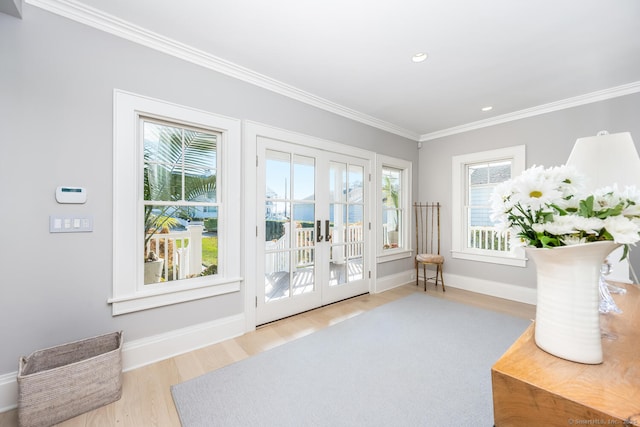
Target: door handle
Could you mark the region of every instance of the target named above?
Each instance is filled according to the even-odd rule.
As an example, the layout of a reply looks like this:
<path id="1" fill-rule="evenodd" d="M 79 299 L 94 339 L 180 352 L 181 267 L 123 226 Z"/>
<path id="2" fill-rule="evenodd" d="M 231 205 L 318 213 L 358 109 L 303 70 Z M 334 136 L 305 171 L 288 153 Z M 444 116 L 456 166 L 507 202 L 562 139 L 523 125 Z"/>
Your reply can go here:
<path id="1" fill-rule="evenodd" d="M 330 222 L 331 221 L 327 220 L 325 222 L 325 241 L 330 241 L 332 236 L 331 237 L 330 230 Z"/>
<path id="2" fill-rule="evenodd" d="M 321 227 L 321 220 L 317 220 L 316 223 L 316 238 L 317 242 L 322 242 L 323 240 L 322 232 Z"/>

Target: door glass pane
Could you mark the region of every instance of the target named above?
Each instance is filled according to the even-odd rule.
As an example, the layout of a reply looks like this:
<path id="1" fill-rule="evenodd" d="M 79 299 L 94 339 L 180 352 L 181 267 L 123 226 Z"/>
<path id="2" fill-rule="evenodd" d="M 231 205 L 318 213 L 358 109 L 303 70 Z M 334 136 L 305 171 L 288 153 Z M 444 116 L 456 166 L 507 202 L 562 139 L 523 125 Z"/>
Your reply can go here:
<path id="1" fill-rule="evenodd" d="M 293 295 L 299 295 L 305 293 L 314 291 L 315 282 L 314 255 L 314 248 L 308 248 L 303 250 L 295 251 L 296 266 L 293 275 L 293 284 L 292 289 Z"/>
<path id="2" fill-rule="evenodd" d="M 265 199 L 265 302 L 294 297 L 315 290 L 315 209 L 315 158 L 267 149 L 265 167 L 266 188 Z"/>
<path id="3" fill-rule="evenodd" d="M 330 204 L 330 211 L 331 233 L 332 237 L 331 240 L 332 244 L 337 244 L 341 243 L 345 241 L 345 234 L 347 215 L 347 206 L 343 204 Z"/>
<path id="4" fill-rule="evenodd" d="M 286 251 L 279 251 L 265 254 L 265 302 L 276 300 L 289 297 L 290 272 L 289 263 L 290 252 Z"/>
<path id="5" fill-rule="evenodd" d="M 329 184 L 330 198 L 331 201 L 340 202 L 346 202 L 347 186 L 346 164 L 342 163 L 330 162 Z"/>
<path id="6" fill-rule="evenodd" d="M 349 203 L 363 203 L 363 192 L 364 170 L 363 166 L 349 165 L 349 179 L 348 183 L 349 187 L 349 195 L 348 199 Z"/>
<path id="7" fill-rule="evenodd" d="M 334 245 L 331 249 L 330 272 L 329 285 L 334 286 L 346 283 L 347 282 L 346 265 L 347 267 L 346 246 L 344 245 Z"/>
<path id="8" fill-rule="evenodd" d="M 291 171 L 291 157 L 289 153 L 280 152 L 271 150 L 267 150 L 266 155 L 266 194 L 268 198 L 275 199 L 290 199 Z"/>
<path id="9" fill-rule="evenodd" d="M 349 245 L 348 256 L 347 270 L 348 276 L 348 283 L 356 280 L 361 280 L 364 278 L 363 267 L 363 252 L 364 244 L 355 244 L 353 245 Z"/>
<path id="10" fill-rule="evenodd" d="M 293 198 L 297 200 L 315 200 L 315 159 L 310 157 L 294 155 L 294 171 L 293 194 Z"/>
<path id="11" fill-rule="evenodd" d="M 314 210 L 316 205 L 312 204 L 294 204 L 294 210 L 293 214 L 294 218 L 293 234 L 293 245 L 298 248 L 314 246 L 315 242 Z"/>
<path id="12" fill-rule="evenodd" d="M 363 240 L 363 205 L 348 205 L 348 226 L 345 238 L 345 242 L 354 242 Z"/>

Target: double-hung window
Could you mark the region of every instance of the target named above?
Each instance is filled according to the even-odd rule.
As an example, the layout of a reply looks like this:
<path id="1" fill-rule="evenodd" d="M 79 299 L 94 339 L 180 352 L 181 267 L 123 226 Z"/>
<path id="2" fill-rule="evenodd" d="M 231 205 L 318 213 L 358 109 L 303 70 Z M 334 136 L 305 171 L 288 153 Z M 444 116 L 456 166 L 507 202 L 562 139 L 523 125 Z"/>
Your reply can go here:
<path id="1" fill-rule="evenodd" d="M 409 232 L 411 224 L 411 162 L 382 155 L 377 155 L 377 177 L 380 201 L 379 210 L 380 219 L 378 227 L 378 261 L 382 262 L 411 256 L 411 240 Z"/>
<path id="2" fill-rule="evenodd" d="M 491 219 L 491 194 L 497 185 L 519 174 L 524 170 L 525 160 L 525 145 L 505 148 L 453 157 L 452 169 L 453 173 L 452 180 L 452 257 L 462 259 L 518 266 L 525 266 L 525 257 L 520 248 L 511 248 L 509 241 L 510 237 L 499 232 Z"/>
<path id="3" fill-rule="evenodd" d="M 114 315 L 237 291 L 240 283 L 239 243 L 240 223 L 237 213 L 240 209 L 239 197 L 228 197 L 240 193 L 240 169 L 231 165 L 240 163 L 240 121 L 181 106 L 115 90 L 114 105 L 114 265 L 112 305 Z"/>

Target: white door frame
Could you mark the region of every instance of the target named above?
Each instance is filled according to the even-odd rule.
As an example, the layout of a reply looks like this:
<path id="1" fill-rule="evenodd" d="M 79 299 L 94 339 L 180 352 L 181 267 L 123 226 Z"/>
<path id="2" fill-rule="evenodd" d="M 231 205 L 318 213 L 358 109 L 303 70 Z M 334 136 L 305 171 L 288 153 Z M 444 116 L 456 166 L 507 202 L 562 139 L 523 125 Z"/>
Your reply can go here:
<path id="1" fill-rule="evenodd" d="M 245 120 L 243 124 L 243 155 L 244 177 L 243 182 L 244 242 L 243 273 L 244 278 L 243 290 L 245 325 L 245 331 L 255 330 L 256 324 L 256 290 L 257 282 L 262 280 L 256 276 L 254 267 L 258 254 L 258 239 L 256 239 L 258 225 L 254 207 L 257 199 L 257 170 L 256 166 L 257 158 L 256 141 L 259 136 L 310 147 L 319 148 L 367 160 L 369 164 L 369 171 L 374 170 L 375 162 L 375 153 L 370 151 L 262 124 Z M 375 262 L 376 232 L 371 232 L 365 248 L 365 264 L 370 267 L 369 292 L 373 292 L 375 288 L 376 266 Z M 370 213 L 369 222 L 375 217 L 375 195 L 374 191 L 377 186 L 370 182 L 365 199 L 366 207 Z M 371 228 L 375 229 L 372 223 Z"/>

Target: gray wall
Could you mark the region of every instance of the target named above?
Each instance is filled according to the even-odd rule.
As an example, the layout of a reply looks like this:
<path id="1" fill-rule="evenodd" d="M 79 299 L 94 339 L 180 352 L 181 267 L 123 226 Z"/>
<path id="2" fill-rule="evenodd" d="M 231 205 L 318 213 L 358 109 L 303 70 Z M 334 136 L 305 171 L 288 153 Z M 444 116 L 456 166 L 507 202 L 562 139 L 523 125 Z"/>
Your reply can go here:
<path id="1" fill-rule="evenodd" d="M 132 340 L 240 313 L 244 306 L 239 293 L 201 300 L 115 317 L 106 301 L 112 293 L 112 129 L 113 88 L 120 89 L 228 116 L 255 121 L 413 161 L 417 158 L 417 143 L 347 119 L 96 30 L 25 4 L 21 20 L 0 13 L 0 123 L 2 146 L 0 158 L 0 176 L 4 191 L 1 213 L 0 264 L 0 374 L 16 371 L 18 358 L 37 349 L 120 329 L 124 330 L 126 340 Z M 50 234 L 47 228 L 49 214 L 93 214 L 95 227 L 92 233 Z M 78 185 L 88 188 L 88 202 L 84 205 L 58 205 L 53 194 L 57 185 Z M 384 264 L 380 275 L 391 274 L 408 269 L 405 261 Z M 419 169 L 414 162 L 414 181 Z"/>
<path id="2" fill-rule="evenodd" d="M 439 200 L 444 204 L 443 237 L 443 253 L 446 257 L 445 272 L 485 280 L 496 280 L 503 283 L 535 288 L 535 268 L 530 262 L 526 268 L 505 266 L 451 258 L 451 196 L 452 156 L 518 145 L 526 145 L 526 167 L 541 165 L 548 167 L 565 164 L 577 138 L 597 135 L 599 130 L 606 130 L 610 133 L 630 132 L 637 148 L 640 147 L 640 93 L 639 93 L 554 112 L 441 138 L 423 143 L 419 156 L 419 196 L 421 200 Z M 635 271 L 640 275 L 640 246 L 631 250 L 630 261 Z"/>

